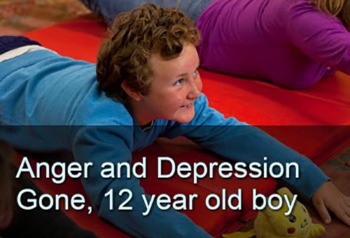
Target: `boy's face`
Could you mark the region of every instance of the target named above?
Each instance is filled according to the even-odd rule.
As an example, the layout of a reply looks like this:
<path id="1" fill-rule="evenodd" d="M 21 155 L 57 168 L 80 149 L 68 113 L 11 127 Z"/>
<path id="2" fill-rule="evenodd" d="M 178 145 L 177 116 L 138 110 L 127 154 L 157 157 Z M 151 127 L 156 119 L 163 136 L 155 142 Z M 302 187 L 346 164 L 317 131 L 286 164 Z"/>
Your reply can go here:
<path id="1" fill-rule="evenodd" d="M 157 118 L 176 121 L 182 123 L 186 123 L 193 119 L 195 113 L 194 106 L 195 99 L 199 97 L 202 89 L 202 82 L 197 70 L 199 66 L 199 59 L 197 51 L 194 45 L 190 44 L 185 44 L 183 50 L 179 56 L 179 57 L 169 60 L 163 60 L 159 54 L 151 56 L 150 61 L 154 74 L 148 95 L 142 96 L 143 105 L 150 118 Z"/>

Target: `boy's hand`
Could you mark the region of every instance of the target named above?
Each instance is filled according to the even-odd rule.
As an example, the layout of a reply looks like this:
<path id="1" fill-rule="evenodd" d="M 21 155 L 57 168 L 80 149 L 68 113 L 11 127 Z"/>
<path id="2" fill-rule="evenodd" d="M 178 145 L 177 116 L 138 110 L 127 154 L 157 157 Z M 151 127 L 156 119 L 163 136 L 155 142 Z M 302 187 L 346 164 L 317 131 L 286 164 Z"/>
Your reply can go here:
<path id="1" fill-rule="evenodd" d="M 312 198 L 312 201 L 316 209 L 323 221 L 327 224 L 331 222 L 331 217 L 328 211 L 328 209 L 334 213 L 339 219 L 347 225 L 350 226 L 350 197 L 345 196 L 332 182 L 326 182 L 316 191 Z"/>

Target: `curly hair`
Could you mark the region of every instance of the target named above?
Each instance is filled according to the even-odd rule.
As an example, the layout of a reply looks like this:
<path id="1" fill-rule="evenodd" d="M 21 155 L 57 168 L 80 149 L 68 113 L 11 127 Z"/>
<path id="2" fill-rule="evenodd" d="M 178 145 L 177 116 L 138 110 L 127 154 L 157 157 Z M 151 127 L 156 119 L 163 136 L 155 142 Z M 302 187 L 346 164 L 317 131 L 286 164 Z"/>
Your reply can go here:
<path id="1" fill-rule="evenodd" d="M 312 1 L 316 6 L 318 8 L 322 11 L 332 16 L 334 16 L 338 18 L 342 22 L 344 26 L 348 29 L 350 28 L 350 0 L 312 0 Z"/>
<path id="2" fill-rule="evenodd" d="M 163 59 L 167 60 L 175 58 L 181 53 L 185 43 L 196 45 L 200 39 L 200 34 L 193 21 L 183 13 L 174 8 L 162 8 L 152 4 L 145 4 L 131 11 L 120 14 L 116 18 L 110 30 L 111 36 L 101 45 L 97 61 L 97 79 L 101 90 L 105 92 L 107 96 L 122 102 L 127 102 L 127 96 L 121 86 L 122 82 L 125 81 L 126 85 L 136 92 L 147 95 L 152 81 L 153 71 L 149 61 L 152 54 L 159 54 Z"/>

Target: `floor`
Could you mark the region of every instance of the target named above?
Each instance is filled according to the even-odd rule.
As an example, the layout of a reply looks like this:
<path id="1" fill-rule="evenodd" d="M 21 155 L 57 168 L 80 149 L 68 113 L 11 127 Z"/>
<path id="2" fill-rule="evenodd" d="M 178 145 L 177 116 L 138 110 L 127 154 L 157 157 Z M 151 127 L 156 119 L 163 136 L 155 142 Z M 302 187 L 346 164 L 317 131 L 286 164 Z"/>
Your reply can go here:
<path id="1" fill-rule="evenodd" d="M 68 20 L 80 15 L 89 13 L 89 10 L 78 0 L 0 0 L 0 35 L 20 35 L 26 32 L 51 25 L 60 22 Z"/>

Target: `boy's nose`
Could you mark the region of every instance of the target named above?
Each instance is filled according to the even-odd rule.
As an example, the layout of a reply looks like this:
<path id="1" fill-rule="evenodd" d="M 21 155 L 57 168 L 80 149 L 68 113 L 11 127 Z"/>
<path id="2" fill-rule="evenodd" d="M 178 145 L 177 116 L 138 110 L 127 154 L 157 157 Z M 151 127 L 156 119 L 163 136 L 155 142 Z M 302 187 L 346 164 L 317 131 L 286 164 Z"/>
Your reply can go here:
<path id="1" fill-rule="evenodd" d="M 192 82 L 191 87 L 189 94 L 189 96 L 191 99 L 195 99 L 199 97 L 202 89 L 202 83 L 200 82 L 200 78 L 199 80 L 197 79 L 196 81 Z"/>

